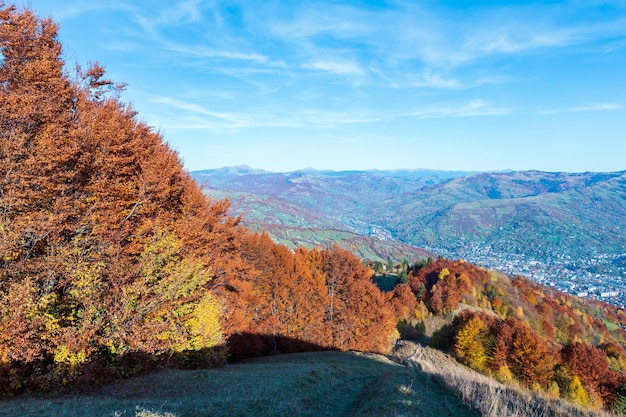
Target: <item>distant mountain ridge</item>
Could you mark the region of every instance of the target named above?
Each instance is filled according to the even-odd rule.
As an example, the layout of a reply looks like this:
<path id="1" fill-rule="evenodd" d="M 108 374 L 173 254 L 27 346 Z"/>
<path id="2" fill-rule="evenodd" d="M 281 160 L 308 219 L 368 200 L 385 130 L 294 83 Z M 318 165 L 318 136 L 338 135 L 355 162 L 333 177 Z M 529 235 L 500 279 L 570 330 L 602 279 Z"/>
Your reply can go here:
<path id="1" fill-rule="evenodd" d="M 408 193 L 454 178 L 469 174 L 465 172 L 421 170 L 371 171 L 319 171 L 311 169 L 282 173 L 258 170 L 245 166 L 191 172 L 195 179 L 204 186 L 205 193 L 216 199 L 227 198 L 231 200 L 232 214 L 243 215 L 244 223 L 254 229 L 268 231 L 274 239 L 290 246 L 301 245 L 309 246 L 336 243 L 364 257 L 394 259 L 425 257 L 433 254 L 398 241 L 384 228 L 359 219 L 358 213 L 372 205 L 396 195 Z M 314 233 L 322 230 L 336 230 L 337 233 L 324 237 L 328 233 Z"/>
<path id="2" fill-rule="evenodd" d="M 510 273 L 523 273 L 544 282 L 571 280 L 563 289 L 573 292 L 584 292 L 596 285 L 585 285 L 582 278 L 600 280 L 601 275 L 620 282 L 611 283 L 611 290 L 619 289 L 626 276 L 624 261 L 626 250 L 626 171 L 572 173 L 535 171 L 465 172 L 417 170 L 378 171 L 300 171 L 276 173 L 239 167 L 195 172 L 191 174 L 200 181 L 205 181 L 205 192 L 213 197 L 231 199 L 233 214 L 244 214 L 244 221 L 259 229 L 271 224 L 274 236 L 279 230 L 283 240 L 292 227 L 314 230 L 334 229 L 418 247 L 453 258 L 461 257 L 485 266 L 496 267 Z M 291 243 L 298 244 L 298 239 L 294 238 Z"/>

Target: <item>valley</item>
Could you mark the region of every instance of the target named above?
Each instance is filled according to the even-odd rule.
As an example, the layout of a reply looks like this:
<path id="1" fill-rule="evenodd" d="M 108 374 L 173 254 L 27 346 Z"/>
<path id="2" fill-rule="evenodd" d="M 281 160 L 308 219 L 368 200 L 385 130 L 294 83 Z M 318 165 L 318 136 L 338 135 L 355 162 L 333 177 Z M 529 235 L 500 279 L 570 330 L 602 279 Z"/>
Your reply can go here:
<path id="1" fill-rule="evenodd" d="M 461 258 L 488 268 L 494 268 L 509 274 L 519 274 L 569 293 L 610 302 L 622 306 L 626 304 L 626 172 L 602 173 L 553 173 L 536 171 L 479 173 L 419 170 L 334 172 L 309 170 L 275 174 L 242 166 L 212 170 L 197 171 L 192 174 L 204 187 L 205 193 L 213 198 L 231 200 L 231 214 L 242 215 L 244 224 L 254 230 L 265 230 L 276 240 L 291 247 L 338 243 L 363 258 L 396 261 L 441 255 L 452 259 Z"/>

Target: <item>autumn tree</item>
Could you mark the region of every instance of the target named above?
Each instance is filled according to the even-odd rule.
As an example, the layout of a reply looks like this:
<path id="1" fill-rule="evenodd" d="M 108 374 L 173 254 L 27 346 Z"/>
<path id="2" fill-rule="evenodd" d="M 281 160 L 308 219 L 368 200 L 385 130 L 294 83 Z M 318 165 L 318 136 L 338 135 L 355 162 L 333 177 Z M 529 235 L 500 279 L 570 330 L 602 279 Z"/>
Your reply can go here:
<path id="1" fill-rule="evenodd" d="M 511 370 L 516 377 L 527 385 L 532 387 L 535 383 L 545 388 L 553 377 L 553 373 L 555 362 L 555 358 L 549 346 L 526 324 L 516 319 L 509 319 L 511 326 L 513 330 L 511 338 L 511 347 L 507 361 L 510 365 Z"/>
<path id="2" fill-rule="evenodd" d="M 416 318 L 417 301 L 409 285 L 407 284 L 398 284 L 390 294 L 390 302 L 395 314 L 396 320 L 407 319 L 411 319 Z"/>
<path id="3" fill-rule="evenodd" d="M 454 340 L 454 355 L 463 363 L 474 369 L 481 371 L 485 369 L 487 362 L 487 350 L 485 346 L 485 342 L 488 334 L 488 330 L 478 314 L 473 313 L 469 313 L 460 317 L 455 324 L 457 328 Z"/>
<path id="4" fill-rule="evenodd" d="M 347 251 L 334 246 L 318 252 L 314 251 L 310 254 L 311 264 L 313 269 L 322 273 L 325 278 L 325 283 L 327 290 L 327 300 L 325 310 L 325 323 L 330 332 L 330 345 L 341 350 L 357 350 L 364 351 L 385 352 L 390 349 L 392 340 L 395 336 L 395 322 L 392 311 L 385 302 L 383 295 L 371 279 L 371 271 L 362 266 L 358 259 Z"/>
<path id="5" fill-rule="evenodd" d="M 327 290 L 324 284 L 324 278 L 319 271 L 314 271 L 308 263 L 309 253 L 306 249 L 300 249 L 293 254 L 285 245 L 275 244 L 267 234 L 251 234 L 241 236 L 241 251 L 244 261 L 253 267 L 246 272 L 245 278 L 250 285 L 250 289 L 253 300 L 249 305 L 247 314 L 251 320 L 247 332 L 269 337 L 261 341 L 263 351 L 295 351 L 303 349 L 305 345 L 324 347 L 328 344 L 327 330 L 324 323 L 324 307 L 327 303 Z"/>
<path id="6" fill-rule="evenodd" d="M 605 404 L 611 404 L 615 401 L 617 392 L 619 387 L 623 382 L 623 377 L 616 371 L 609 369 L 609 361 L 605 352 L 593 346 L 578 342 L 574 342 L 564 347 L 562 352 L 563 362 L 572 374 L 578 377 L 583 385 L 590 391 L 599 396 Z"/>
<path id="7" fill-rule="evenodd" d="M 232 278 L 238 255 L 232 243 L 237 223 L 226 216 L 227 205 L 207 201 L 176 155 L 151 128 L 136 119 L 136 113 L 115 95 L 117 86 L 104 78 L 104 69 L 96 64 L 71 79 L 65 72 L 55 23 L 1 3 L 0 8 L 0 249 L 0 355 L 3 367 L 22 367 L 25 373 L 21 380 L 42 386 L 80 378 L 118 356 L 142 353 L 170 359 L 172 354 L 210 348 L 222 343 L 223 308 L 211 292 L 217 281 Z"/>
<path id="8" fill-rule="evenodd" d="M 0 355 L 10 360 L 41 360 L 55 348 L 55 339 L 64 323 L 52 314 L 61 295 L 56 291 L 66 283 L 64 277 L 68 275 L 62 263 L 64 251 L 72 247 L 74 218 L 77 214 L 72 203 L 75 189 L 80 186 L 81 178 L 74 168 L 81 159 L 81 151 L 71 130 L 74 105 L 71 86 L 64 75 L 60 45 L 57 41 L 57 26 L 50 20 L 39 20 L 29 11 L 20 14 L 14 7 L 0 4 L 0 169 L 0 266 L 2 273 L 0 280 L 0 298 L 10 303 L 0 315 L 0 328 L 21 330 L 2 344 Z M 32 342 L 22 346 L 25 339 Z"/>

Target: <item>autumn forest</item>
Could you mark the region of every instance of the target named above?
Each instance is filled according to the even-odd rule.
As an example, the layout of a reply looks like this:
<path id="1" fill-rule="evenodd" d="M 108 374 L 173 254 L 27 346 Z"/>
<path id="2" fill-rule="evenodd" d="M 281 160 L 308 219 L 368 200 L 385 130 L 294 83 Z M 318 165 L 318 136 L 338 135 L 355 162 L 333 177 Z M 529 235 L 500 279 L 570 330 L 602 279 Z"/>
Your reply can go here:
<path id="1" fill-rule="evenodd" d="M 191 368 L 222 365 L 228 361 L 269 354 L 328 349 L 388 353 L 399 337 L 419 337 L 422 321 L 464 310 L 431 337 L 431 344 L 452 354 L 462 363 L 499 380 L 572 401 L 584 407 L 626 410 L 622 389 L 626 367 L 626 312 L 607 304 L 585 301 L 538 285 L 521 277 L 513 278 L 460 261 L 433 259 L 402 264 L 403 282 L 387 293 L 375 286 L 372 267 L 349 252 L 336 247 L 291 250 L 274 242 L 267 234 L 252 233 L 227 214 L 228 201 L 209 201 L 161 136 L 142 121 L 130 105 L 120 100 L 124 85 L 108 79 L 104 67 L 97 63 L 72 67 L 65 62 L 55 22 L 0 2 L 0 394 L 8 395 L 107 382 L 164 367 Z"/>

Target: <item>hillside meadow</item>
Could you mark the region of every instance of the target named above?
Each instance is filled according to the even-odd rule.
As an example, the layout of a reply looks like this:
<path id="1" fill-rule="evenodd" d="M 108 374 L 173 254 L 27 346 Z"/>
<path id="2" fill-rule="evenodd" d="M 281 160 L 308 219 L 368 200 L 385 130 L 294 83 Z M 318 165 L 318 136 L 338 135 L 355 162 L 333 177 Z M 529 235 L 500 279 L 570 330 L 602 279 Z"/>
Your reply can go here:
<path id="1" fill-rule="evenodd" d="M 198 370 L 165 370 L 72 394 L 45 394 L 25 396 L 0 402 L 0 416 L 24 417 L 123 416 L 146 417 L 237 416 L 263 417 L 278 416 L 368 417 L 391 416 L 439 417 L 444 416 L 467 417 L 522 417 L 533 416 L 556 417 L 611 417 L 609 413 L 577 407 L 546 395 L 532 394 L 515 385 L 503 385 L 460 364 L 453 358 L 439 351 L 413 342 L 402 341 L 390 356 L 363 353 L 330 351 L 288 354 L 252 359 L 218 368 Z"/>
<path id="2" fill-rule="evenodd" d="M 67 395 L 43 395 L 0 402 L 0 416 L 27 416 L 50 417 L 91 416 L 191 417 L 200 416 L 354 416 L 409 416 L 432 417 L 451 415 L 459 417 L 471 417 L 481 415 L 465 404 L 442 384 L 415 368 L 405 367 L 378 355 L 330 351 L 326 352 L 288 354 L 250 360 L 225 366 L 220 368 L 189 371 L 166 370 L 149 375 L 119 382 L 81 394 Z"/>

